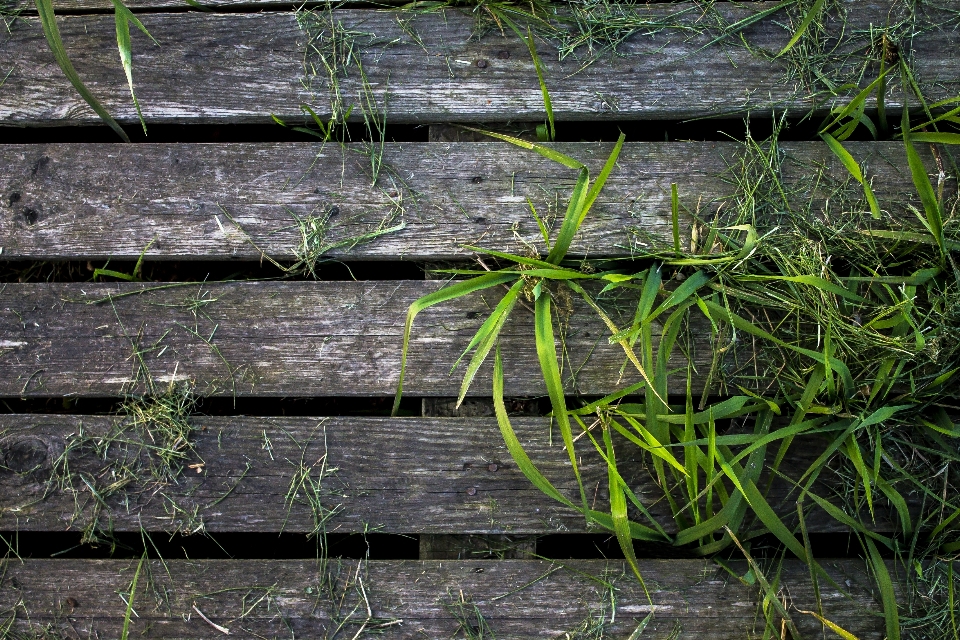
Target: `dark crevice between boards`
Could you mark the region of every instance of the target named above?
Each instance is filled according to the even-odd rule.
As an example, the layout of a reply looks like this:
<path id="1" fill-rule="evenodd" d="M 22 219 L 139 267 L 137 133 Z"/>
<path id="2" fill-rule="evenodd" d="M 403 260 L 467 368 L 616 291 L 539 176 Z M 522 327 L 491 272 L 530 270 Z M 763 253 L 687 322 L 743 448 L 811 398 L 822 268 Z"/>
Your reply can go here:
<path id="1" fill-rule="evenodd" d="M 577 121 L 557 119 L 556 128 L 558 142 L 614 142 L 622 130 L 628 142 L 697 141 L 744 141 L 747 132 L 746 114 L 732 114 L 728 116 L 690 120 L 617 120 Z M 147 118 L 148 135 L 137 125 L 127 125 L 123 127 L 134 143 L 240 143 L 309 142 L 321 144 L 315 136 L 293 130 L 292 127 L 308 124 L 307 120 L 287 119 L 288 128 L 269 123 L 257 124 L 152 124 Z M 90 126 L 28 127 L 23 128 L 7 127 L 0 129 L 0 144 L 107 143 L 120 142 L 109 126 Z M 491 130 L 529 138 L 539 122 L 495 123 L 453 123 L 431 126 L 443 128 L 444 136 L 430 135 L 431 124 L 402 124 L 390 122 L 386 129 L 386 141 L 398 143 L 457 140 L 449 134 L 459 125 Z M 799 113 L 794 117 L 787 117 L 779 134 L 780 141 L 819 140 L 821 119 L 805 118 Z M 749 114 L 750 132 L 754 139 L 766 139 L 773 131 L 772 112 L 757 112 Z M 358 142 L 371 141 L 370 134 L 362 123 L 350 122 L 347 127 L 346 141 Z M 872 140 L 864 127 L 859 127 L 849 140 Z"/>
<path id="2" fill-rule="evenodd" d="M 316 137 L 305 133 L 294 131 L 291 127 L 309 124 L 307 120 L 299 121 L 291 117 L 287 121 L 288 127 L 283 127 L 275 123 L 249 124 L 153 124 L 147 119 L 147 136 L 139 124 L 128 124 L 122 126 L 132 143 L 242 143 L 267 142 L 313 142 L 319 145 L 321 141 Z M 103 143 L 119 143 L 121 139 L 106 125 L 85 126 L 23 127 L 0 127 L 0 144 Z M 386 130 L 386 142 L 426 142 L 428 138 L 428 126 L 419 124 L 400 124 L 390 123 Z M 370 141 L 371 137 L 363 123 L 352 122 L 347 125 L 346 142 Z"/>
<path id="3" fill-rule="evenodd" d="M 300 533 L 223 532 L 187 535 L 158 532 L 113 532 L 111 540 L 97 544 L 81 543 L 81 532 L 0 531 L 0 545 L 22 558 L 138 559 L 146 551 L 148 557 L 167 559 L 259 559 L 263 560 L 310 559 L 324 556 L 334 558 L 384 560 L 420 560 L 419 536 L 415 534 L 357 533 L 326 533 L 326 548 L 317 547 L 320 539 Z M 536 539 L 534 556 L 549 560 L 598 559 L 623 560 L 624 556 L 615 537 L 609 534 L 578 534 L 563 533 L 541 536 Z M 810 533 L 809 538 L 813 556 L 820 558 L 856 558 L 861 556 L 860 545 L 852 535 L 844 533 Z M 639 559 L 696 559 L 695 549 L 679 548 L 666 544 L 635 541 L 634 546 Z M 753 539 L 749 544 L 751 554 L 758 558 L 777 558 L 783 554 L 784 548 L 771 535 Z M 461 560 L 497 559 L 497 548 L 486 552 L 473 551 L 462 556 Z M 743 559 L 731 552 L 729 560 Z M 464 537 L 457 534 L 449 537 L 457 539 Z"/>
<path id="4" fill-rule="evenodd" d="M 571 559 L 600 559 L 623 560 L 624 556 L 616 537 L 611 534 L 552 534 L 538 538 L 536 547 L 538 556 L 558 560 Z M 813 556 L 819 558 L 843 558 L 860 557 L 862 551 L 859 543 L 851 533 L 816 533 L 810 532 L 809 539 Z M 637 557 L 641 559 L 693 559 L 703 557 L 696 553 L 696 546 L 678 547 L 663 543 L 647 542 L 636 540 L 634 546 Z M 774 558 L 784 554 L 784 547 L 773 535 L 765 535 L 746 542 L 752 554 L 759 558 Z M 721 559 L 742 560 L 742 554 L 735 549 L 720 555 Z"/>
<path id="5" fill-rule="evenodd" d="M 226 261 L 194 260 L 143 260 L 137 278 L 144 282 L 185 282 L 208 283 L 227 281 L 249 281 L 272 280 L 297 281 L 331 281 L 424 280 L 424 266 L 414 261 L 343 261 L 319 257 L 314 269 L 316 276 L 288 274 L 267 260 L 258 261 L 242 260 Z M 137 266 L 136 261 L 98 259 L 78 261 L 16 261 L 0 262 L 0 282 L 92 282 L 97 269 L 103 269 L 132 276 Z M 113 282 L 120 279 L 107 275 L 99 275 L 96 281 Z M 281 261 L 280 266 L 289 266 L 287 262 Z"/>
<path id="6" fill-rule="evenodd" d="M 394 397 L 350 397 L 306 398 L 232 397 L 231 396 L 198 398 L 194 415 L 201 416 L 260 416 L 267 417 L 390 416 Z M 59 398 L 0 398 L 0 413 L 25 414 L 93 415 L 122 415 L 124 400 L 115 398 Z M 400 416 L 421 416 L 421 399 L 412 396 L 401 399 Z"/>
<path id="7" fill-rule="evenodd" d="M 188 535 L 180 534 L 128 532 L 114 532 L 109 541 L 97 544 L 81 543 L 82 532 L 45 532 L 22 531 L 18 532 L 0 532 L 0 547 L 10 546 L 21 558 L 140 558 L 146 550 L 149 557 L 168 559 L 261 559 L 270 560 L 315 558 L 322 555 L 353 559 L 414 560 L 419 557 L 418 536 L 380 533 L 354 534 L 326 533 L 326 549 L 318 547 L 321 539 L 300 533 L 278 533 L 224 532 Z"/>
<path id="8" fill-rule="evenodd" d="M 199 2 L 194 6 L 186 2 L 160 7 L 142 7 L 127 3 L 132 12 L 138 14 L 201 12 L 238 14 L 248 13 L 281 12 L 309 9 L 324 8 L 330 4 L 329 0 L 298 3 L 269 1 L 261 3 L 248 0 L 227 5 Z M 396 8 L 410 3 L 410 0 L 347 0 L 336 5 L 336 9 L 371 10 Z M 73 16 L 82 15 L 113 14 L 114 10 L 109 4 L 96 8 L 71 8 L 60 3 L 54 3 L 57 16 Z M 23 3 L 19 15 L 36 16 L 36 10 L 32 4 Z M 644 0 L 642 4 L 667 4 L 674 3 L 678 0 Z M 460 10 L 471 11 L 470 5 L 465 2 L 451 2 L 452 5 L 459 5 Z M 569 2 L 575 2 L 579 0 L 558 0 L 554 3 L 561 7 Z M 733 0 L 717 0 L 721 2 L 727 2 Z M 622 4 L 633 4 L 635 1 Z"/>
<path id="9" fill-rule="evenodd" d="M 368 397 L 307 397 L 303 398 L 247 396 L 198 397 L 193 414 L 199 416 L 310 417 L 390 416 L 394 398 L 390 396 Z M 113 397 L 34 397 L 30 398 L 0 397 L 0 414 L 113 415 L 121 415 L 125 399 Z M 404 395 L 401 400 L 399 417 L 452 417 L 494 417 L 492 401 L 484 397 L 468 397 L 459 411 L 455 408 L 456 398 Z M 504 399 L 508 415 L 522 417 L 547 416 L 551 410 L 549 399 L 545 397 L 508 397 Z M 568 396 L 567 401 L 568 407 L 577 407 L 599 398 Z M 717 420 L 718 433 L 723 433 L 730 425 L 731 420 Z M 671 396 L 666 399 L 674 405 L 683 405 L 684 398 Z M 627 397 L 622 400 L 626 403 L 642 401 L 642 397 Z M 720 397 L 708 396 L 708 403 L 719 401 Z"/>

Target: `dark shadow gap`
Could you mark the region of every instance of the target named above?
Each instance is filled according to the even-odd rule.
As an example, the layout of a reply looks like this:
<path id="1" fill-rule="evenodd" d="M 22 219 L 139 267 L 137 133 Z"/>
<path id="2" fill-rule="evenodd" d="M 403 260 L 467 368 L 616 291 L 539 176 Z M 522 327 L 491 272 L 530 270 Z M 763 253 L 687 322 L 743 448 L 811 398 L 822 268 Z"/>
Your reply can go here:
<path id="1" fill-rule="evenodd" d="M 201 416 L 310 417 L 351 416 L 390 416 L 394 398 L 390 396 L 358 397 L 328 397 L 286 398 L 280 397 L 218 396 L 198 399 L 194 415 Z M 0 397 L 0 413 L 19 414 L 94 415 L 119 415 L 123 401 L 117 397 L 33 398 Z M 505 404 L 510 415 L 522 417 L 548 416 L 552 409 L 548 397 L 506 397 Z M 494 418 L 492 400 L 487 397 L 469 397 L 465 403 L 469 408 L 469 416 Z M 405 394 L 401 400 L 399 415 L 405 417 L 422 417 L 424 397 Z M 592 398 L 570 396 L 565 399 L 568 407 L 573 408 L 588 403 Z M 431 398 L 432 403 L 448 406 L 455 403 L 455 398 Z M 686 399 L 682 396 L 671 396 L 666 399 L 672 404 L 682 406 Z M 643 403 L 643 396 L 630 396 L 623 398 L 623 403 Z M 728 419 L 716 422 L 720 433 L 731 423 Z M 433 414 L 437 417 L 457 417 L 451 410 Z M 726 397 L 709 396 L 708 403 L 720 402 Z"/>
<path id="2" fill-rule="evenodd" d="M 388 417 L 391 413 L 393 397 L 378 397 L 287 398 L 253 397 L 208 397 L 198 399 L 195 416 L 248 416 L 281 417 L 373 416 Z M 120 415 L 122 401 L 116 398 L 0 398 L 0 413 L 76 415 Z M 404 396 L 401 400 L 399 416 L 421 416 L 421 398 Z"/>
<path id="3" fill-rule="evenodd" d="M 689 120 L 620 120 L 586 121 L 559 120 L 556 124 L 558 142 L 614 142 L 623 131 L 628 142 L 697 141 L 744 141 L 746 133 L 745 115 Z M 152 124 L 148 123 L 148 137 L 137 124 L 123 127 L 134 143 L 230 143 L 321 142 L 317 137 L 290 129 L 308 123 L 290 120 L 287 128 L 274 124 Z M 105 125 L 20 128 L 4 127 L 1 144 L 104 143 L 120 142 L 115 133 Z M 780 140 L 819 140 L 818 132 L 823 123 L 821 118 L 805 118 L 799 113 L 797 117 L 787 118 L 780 134 Z M 429 125 L 390 123 L 387 128 L 386 142 L 428 142 Z M 759 112 L 751 113 L 749 127 L 754 139 L 764 139 L 773 132 L 773 122 L 769 113 Z M 461 123 L 472 127 L 493 129 L 506 132 L 532 131 L 539 122 L 521 123 Z M 363 123 L 349 123 L 345 140 L 355 142 L 372 141 Z M 859 127 L 849 140 L 872 140 L 866 128 Z"/>
<path id="4" fill-rule="evenodd" d="M 291 127 L 309 124 L 305 118 L 301 121 L 289 120 L 287 128 L 274 123 L 254 124 L 152 124 L 147 120 L 148 134 L 144 135 L 142 128 L 136 124 L 126 125 L 122 127 L 133 143 L 243 143 L 266 142 L 306 142 L 323 143 L 320 138 L 306 133 L 295 131 Z M 0 144 L 102 143 L 116 143 L 121 142 L 116 133 L 105 125 L 85 126 L 17 127 L 0 127 Z M 428 138 L 428 125 L 389 123 L 386 130 L 386 142 L 426 142 Z M 348 123 L 345 142 L 359 142 L 372 140 L 363 123 Z"/>
<path id="5" fill-rule="evenodd" d="M 424 280 L 423 265 L 412 261 L 340 261 L 330 260 L 318 263 L 314 268 L 315 277 L 309 274 L 288 274 L 271 262 L 192 260 L 167 260 L 149 261 L 145 260 L 138 275 L 143 282 L 202 282 L 279 280 L 288 281 L 337 281 Z M 105 269 L 127 275 L 133 274 L 137 261 L 119 260 L 91 260 L 87 261 L 52 261 L 42 262 L 20 261 L 0 262 L 0 283 L 33 282 L 92 282 L 95 269 Z M 96 280 L 102 282 L 116 282 L 124 279 L 102 274 Z M 290 263 L 279 263 L 288 268 Z"/>
<path id="6" fill-rule="evenodd" d="M 537 554 L 546 558 L 558 560 L 571 559 L 610 559 L 619 560 L 625 557 L 614 534 L 553 534 L 538 538 Z M 860 544 L 854 535 L 846 533 L 809 533 L 812 554 L 816 558 L 858 558 L 863 554 Z M 634 550 L 639 559 L 697 559 L 703 556 L 696 554 L 696 546 L 677 547 L 664 543 L 634 541 Z M 745 542 L 745 547 L 756 559 L 775 558 L 783 554 L 785 548 L 773 535 L 768 534 Z M 734 545 L 720 554 L 721 559 L 743 560 L 744 556 Z M 793 556 L 787 551 L 787 557 Z"/>
<path id="7" fill-rule="evenodd" d="M 146 549 L 148 557 L 156 559 L 260 559 L 264 560 L 309 559 L 324 555 L 332 558 L 388 560 L 414 560 L 419 558 L 419 541 L 417 536 L 375 533 L 361 534 L 327 534 L 325 538 L 292 533 L 270 533 L 226 532 L 192 535 L 157 533 L 150 534 L 148 539 L 139 532 L 114 533 L 112 540 L 94 544 L 81 544 L 81 532 L 0 532 L 0 536 L 23 558 L 102 558 L 131 559 L 140 558 Z M 0 540 L 0 547 L 8 546 Z"/>
<path id="8" fill-rule="evenodd" d="M 95 544 L 81 544 L 81 532 L 58 532 L 0 531 L 0 545 L 24 558 L 100 558 L 133 559 L 141 557 L 145 550 L 149 558 L 178 559 L 258 559 L 263 560 L 312 559 L 325 554 L 332 558 L 386 560 L 415 560 L 419 558 L 419 536 L 381 533 L 355 534 L 329 533 L 323 538 L 294 533 L 226 532 L 187 535 L 179 534 L 127 532 L 114 533 L 112 539 Z M 625 558 L 614 535 L 602 534 L 554 534 L 538 537 L 536 545 L 536 555 L 550 560 L 598 559 L 621 560 Z M 859 543 L 853 535 L 842 533 L 811 533 L 809 537 L 814 558 L 857 558 L 863 555 Z M 634 549 L 638 559 L 699 559 L 694 547 L 675 547 L 668 544 L 634 541 Z M 770 535 L 758 537 L 745 545 L 755 559 L 775 559 L 783 554 L 784 548 Z M 743 554 L 732 546 L 718 557 L 727 560 L 743 560 Z"/>

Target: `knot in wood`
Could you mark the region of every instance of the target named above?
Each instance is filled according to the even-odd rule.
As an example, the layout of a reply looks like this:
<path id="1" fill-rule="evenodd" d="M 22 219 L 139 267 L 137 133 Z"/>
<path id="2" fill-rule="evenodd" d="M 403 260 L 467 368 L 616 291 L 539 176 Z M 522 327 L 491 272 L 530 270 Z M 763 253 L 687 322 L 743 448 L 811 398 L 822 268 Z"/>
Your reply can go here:
<path id="1" fill-rule="evenodd" d="M 52 446 L 39 437 L 35 436 L 9 436 L 0 440 L 0 458 L 3 468 L 18 475 L 33 475 L 50 468 L 53 455 Z"/>

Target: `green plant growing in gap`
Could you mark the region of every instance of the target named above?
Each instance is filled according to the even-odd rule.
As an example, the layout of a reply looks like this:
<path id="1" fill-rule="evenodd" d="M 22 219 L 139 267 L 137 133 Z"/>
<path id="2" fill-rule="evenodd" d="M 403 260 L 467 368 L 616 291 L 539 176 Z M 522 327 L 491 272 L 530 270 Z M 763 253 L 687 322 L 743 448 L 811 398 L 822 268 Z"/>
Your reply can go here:
<path id="1" fill-rule="evenodd" d="M 129 142 L 127 134 L 83 82 L 69 58 L 61 37 L 54 10 L 52 0 L 35 0 L 41 23 L 42 29 L 48 45 L 60 69 L 77 92 L 107 125 L 115 131 L 122 140 Z M 157 42 L 138 18 L 119 0 L 112 0 L 116 26 L 117 43 L 122 66 L 128 82 L 132 99 L 145 135 L 147 128 L 134 89 L 132 73 L 132 50 L 130 28 L 131 23 L 159 46 Z"/>
<path id="2" fill-rule="evenodd" d="M 262 257 L 290 277 L 307 277 L 320 280 L 318 269 L 323 263 L 338 260 L 327 256 L 331 252 L 337 250 L 350 250 L 356 247 L 373 241 L 385 235 L 403 230 L 406 226 L 402 219 L 398 224 L 397 219 L 402 217 L 403 206 L 401 201 L 394 200 L 390 211 L 370 230 L 351 236 L 330 240 L 329 236 L 334 226 L 333 217 L 339 213 L 339 207 L 333 206 L 326 207 L 320 214 L 310 214 L 301 217 L 292 211 L 288 211 L 294 219 L 294 225 L 278 229 L 274 233 L 295 229 L 299 235 L 299 243 L 292 249 L 293 261 L 288 264 L 281 263 L 262 248 L 243 227 L 237 219 L 221 206 L 221 211 L 230 222 L 239 230 L 250 245 L 260 253 Z"/>
<path id="3" fill-rule="evenodd" d="M 633 540 L 655 540 L 693 548 L 708 557 L 732 545 L 750 559 L 749 540 L 761 533 L 772 533 L 789 553 L 808 563 L 813 581 L 838 586 L 810 554 L 808 538 L 797 526 L 817 510 L 852 528 L 859 536 L 880 595 L 890 638 L 900 637 L 900 611 L 879 548 L 899 549 L 894 539 L 871 531 L 879 504 L 892 512 L 902 536 L 922 535 L 917 524 L 940 513 L 938 534 L 951 530 L 942 519 L 960 509 L 947 474 L 942 494 L 925 487 L 922 479 L 937 468 L 927 456 L 948 464 L 960 454 L 944 439 L 960 437 L 957 416 L 950 414 L 960 365 L 960 273 L 953 264 L 960 227 L 936 192 L 915 152 L 910 170 L 925 211 L 916 214 L 927 235 L 888 225 L 892 222 L 875 216 L 876 197 L 858 208 L 869 187 L 857 163 L 841 154 L 837 137 L 826 142 L 855 185 L 821 169 L 807 184 L 786 182 L 776 133 L 766 144 L 747 138 L 741 164 L 730 166 L 736 196 L 713 222 L 694 216 L 690 250 L 681 243 L 679 191 L 671 187 L 672 242 L 652 237 L 634 258 L 654 262 L 643 270 L 611 268 L 611 263 L 566 263 L 567 231 L 578 229 L 615 162 L 622 138 L 593 187 L 582 165 L 552 149 L 499 134 L 489 135 L 541 154 L 580 172 L 556 240 L 541 223 L 547 259 L 467 247 L 508 265 L 489 272 L 447 270 L 465 278 L 415 302 L 408 310 L 397 397 L 401 395 L 410 334 L 416 314 L 431 306 L 497 286 L 509 289 L 470 341 L 462 357 L 470 355 L 459 394 L 462 401 L 480 365 L 494 351 L 494 405 L 505 443 L 518 466 L 541 491 L 614 532 L 631 564 Z M 522 294 L 536 303 L 536 346 L 551 405 L 580 485 L 573 435 L 584 436 L 607 466 L 610 512 L 593 511 L 562 494 L 539 472 L 510 425 L 503 397 L 504 375 L 497 338 Z M 563 286 L 579 296 L 610 327 L 610 342 L 624 348 L 626 368 L 639 379 L 604 398 L 572 408 L 562 394 L 549 303 Z M 677 534 L 671 536 L 619 473 L 616 451 L 625 444 L 642 450 L 671 510 Z M 622 289 L 638 292 L 632 324 L 617 327 L 601 307 L 603 294 Z M 786 477 L 780 467 L 796 441 L 822 443 L 822 454 L 798 477 Z M 786 481 L 803 505 L 796 523 L 780 516 L 768 497 L 773 481 Z M 790 620 L 775 576 L 764 580 L 763 616 L 768 627 Z M 711 335 L 713 357 L 699 404 L 692 381 L 702 365 L 692 358 L 694 334 Z M 817 209 L 826 201 L 845 214 L 839 225 L 826 224 Z M 687 388 L 681 402 L 670 402 L 668 379 L 683 376 Z M 911 514 L 905 496 L 918 491 L 927 495 L 923 516 Z M 721 401 L 706 402 L 711 391 L 721 388 L 737 391 Z M 605 286 L 599 294 L 586 293 L 592 279 Z M 924 463 L 904 455 L 910 450 L 923 450 Z M 839 110 L 832 128 L 854 110 Z M 946 541 L 934 553 L 958 551 Z M 907 115 L 900 127 L 912 143 Z M 949 143 L 953 138 L 928 136 L 930 142 Z M 680 275 L 667 284 L 668 269 Z"/>

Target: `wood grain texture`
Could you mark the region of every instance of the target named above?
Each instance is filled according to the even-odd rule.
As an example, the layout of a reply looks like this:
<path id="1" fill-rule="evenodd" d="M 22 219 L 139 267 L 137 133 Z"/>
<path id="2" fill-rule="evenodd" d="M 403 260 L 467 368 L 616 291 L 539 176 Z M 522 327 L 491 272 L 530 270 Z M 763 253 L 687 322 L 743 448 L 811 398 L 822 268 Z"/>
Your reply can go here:
<path id="1" fill-rule="evenodd" d="M 301 6 L 286 0 L 204 0 L 198 3 L 206 9 L 234 11 L 253 10 L 287 10 Z M 113 12 L 114 6 L 110 0 L 54 0 L 53 4 L 56 11 L 62 14 L 94 11 L 103 12 Z M 123 3 L 134 12 L 166 9 L 173 10 L 194 10 L 185 0 L 127 0 Z M 27 0 L 16 0 L 13 4 L 16 8 L 31 15 L 37 11 L 35 5 Z M 379 0 L 376 5 L 384 6 L 404 4 L 403 0 Z M 360 4 L 366 4 L 365 0 L 339 0 L 338 5 L 346 6 Z M 325 6 L 321 0 L 304 3 L 306 7 Z"/>
<path id="2" fill-rule="evenodd" d="M 370 164 L 359 147 L 300 143 L 256 144 L 105 144 L 0 145 L 0 246 L 4 259 L 137 259 L 147 246 L 146 259 L 260 259 L 258 247 L 278 260 L 290 260 L 303 241 L 294 216 L 331 216 L 325 237 L 329 243 L 371 232 L 387 219 L 407 227 L 367 243 L 331 250 L 329 257 L 353 260 L 404 259 L 432 261 L 465 257 L 464 243 L 522 253 L 526 242 L 543 248 L 540 232 L 528 208 L 527 197 L 556 227 L 576 176 L 572 171 L 533 153 L 502 143 L 408 143 L 387 145 L 383 160 L 390 169 L 371 187 Z M 670 184 L 677 183 L 682 204 L 708 217 L 736 190 L 730 182 L 743 150 L 738 143 L 701 143 L 632 143 L 625 145 L 617 165 L 570 251 L 570 255 L 621 256 L 642 248 L 638 231 L 671 241 Z M 903 210 L 903 203 L 916 198 L 901 143 L 848 143 L 848 149 L 864 165 L 883 208 L 895 217 Z M 847 172 L 822 143 L 783 142 L 785 182 L 805 180 L 820 166 L 843 181 Z M 607 143 L 556 144 L 558 149 L 585 162 L 596 176 L 612 147 Z M 932 167 L 928 149 L 920 149 Z"/>
<path id="3" fill-rule="evenodd" d="M 0 396 L 106 396 L 143 388 L 148 377 L 161 386 L 172 380 L 189 381 L 200 395 L 315 396 L 393 396 L 398 379 L 404 322 L 408 305 L 442 284 L 425 281 L 367 281 L 363 282 L 264 282 L 156 285 L 122 284 L 0 284 Z M 404 393 L 414 396 L 458 396 L 461 376 L 449 372 L 504 290 L 499 287 L 461 300 L 433 307 L 417 316 L 410 347 Z M 618 373 L 625 358 L 621 347 L 608 344 L 609 331 L 586 305 L 575 304 L 566 338 L 568 365 L 564 375 L 570 391 L 602 395 L 634 378 L 628 372 L 622 381 Z M 516 396 L 544 394 L 535 348 L 532 314 L 519 305 L 501 334 L 507 388 Z M 696 327 L 695 360 L 707 375 L 710 360 L 709 326 Z M 477 376 L 470 394 L 489 395 L 491 380 L 489 361 Z M 673 392 L 685 391 L 685 376 L 676 376 L 670 387 Z M 678 359 L 669 366 L 681 367 Z"/>
<path id="4" fill-rule="evenodd" d="M 713 18 L 689 4 L 653 4 L 639 6 L 636 11 L 656 21 L 680 12 L 676 27 L 630 38 L 617 52 L 585 67 L 586 53 L 559 61 L 552 55 L 543 56 L 555 114 L 559 120 L 635 119 L 676 119 L 789 109 L 802 113 L 815 106 L 806 85 L 787 73 L 786 61 L 772 57 L 790 38 L 790 30 L 774 19 L 747 28 L 743 34 L 752 47 L 720 45 L 701 51 L 715 37 L 713 33 L 698 34 L 683 27 L 701 27 Z M 144 17 L 144 23 L 161 44 L 151 44 L 141 33 L 134 34 L 134 79 L 147 123 L 270 122 L 270 114 L 292 119 L 303 118 L 298 105 L 311 103 L 322 117 L 331 110 L 326 72 L 313 53 L 304 55 L 308 39 L 292 12 L 244 14 L 160 13 Z M 526 45 L 512 34 L 503 36 L 496 30 L 480 39 L 473 37 L 475 18 L 456 11 L 412 17 L 401 26 L 394 11 L 340 10 L 332 20 L 362 34 L 357 40 L 369 86 L 381 109 L 386 101 L 389 122 L 422 122 L 538 120 L 544 117 L 542 96 Z M 23 18 L 0 40 L 0 68 L 13 70 L 0 93 L 0 123 L 11 125 L 95 124 L 99 121 L 66 81 L 51 56 L 35 18 Z M 136 115 L 116 52 L 113 16 L 95 15 L 60 18 L 65 45 L 88 86 L 121 122 L 135 123 Z M 925 26 L 907 45 L 922 87 L 931 101 L 952 96 L 960 91 L 960 58 L 944 53 L 960 49 L 960 38 L 947 14 L 924 14 Z M 847 31 L 868 33 L 871 24 L 886 24 L 891 3 L 880 0 L 846 0 Z M 773 4 L 718 3 L 710 9 L 731 24 Z M 346 106 L 359 101 L 363 84 L 355 69 L 338 84 Z M 852 54 L 861 56 L 869 38 L 850 44 Z M 892 85 L 887 108 L 898 107 L 898 89 Z"/>
<path id="5" fill-rule="evenodd" d="M 388 638 L 458 638 L 458 622 L 446 606 L 464 597 L 470 612 L 475 604 L 496 638 L 560 638 L 591 617 L 608 620 L 605 637 L 626 638 L 652 609 L 639 584 L 622 561 L 564 561 L 563 566 L 545 561 L 333 561 L 326 572 L 314 561 L 203 561 L 168 560 L 165 565 L 153 560 L 142 574 L 134 598 L 137 615 L 131 619 L 130 636 L 152 638 L 223 638 L 223 633 L 201 618 L 196 610 L 237 638 L 326 637 L 336 625 L 332 618 L 346 618 L 358 601 L 361 583 L 373 615 L 383 622 L 403 620 L 382 630 Z M 0 609 L 16 615 L 13 630 L 33 633 L 47 625 L 71 637 L 118 637 L 126 608 L 118 593 L 129 593 L 137 560 L 8 560 L 0 585 Z M 655 614 L 644 632 L 644 637 L 725 640 L 748 637 L 764 632 L 757 620 L 757 588 L 744 585 L 708 560 L 643 560 L 639 566 L 647 582 Z M 883 619 L 860 560 L 824 561 L 831 578 L 849 590 L 849 596 L 842 595 L 820 579 L 824 616 L 866 640 L 883 638 Z M 807 567 L 795 561 L 786 561 L 780 576 L 787 605 L 804 637 L 820 637 L 821 623 L 797 610 L 817 610 Z M 343 637 L 352 637 L 368 614 L 361 603 Z M 347 593 L 341 604 L 329 605 L 322 589 L 325 580 L 332 580 L 334 596 Z M 615 586 L 616 614 L 611 616 L 610 591 L 591 580 L 594 576 Z M 736 571 L 746 567 L 734 562 Z"/>
<path id="6" fill-rule="evenodd" d="M 129 431 L 108 438 L 113 442 L 99 457 L 93 444 L 109 437 L 115 419 L 102 416 L 9 415 L 0 415 L 0 530 L 34 531 L 81 530 L 89 526 L 117 530 L 240 532 L 312 532 L 315 512 L 302 493 L 288 500 L 292 481 L 305 467 L 321 487 L 321 506 L 336 512 L 326 524 L 328 531 L 345 532 L 381 531 L 390 533 L 530 535 L 589 531 L 582 516 L 540 493 L 515 466 L 493 418 L 255 417 L 194 417 L 196 450 L 181 462 L 185 467 L 176 484 L 158 482 L 145 470 L 138 481 L 104 501 L 108 508 L 97 515 L 93 495 L 77 473 L 101 487 L 111 484 L 116 463 L 135 460 L 146 469 L 150 467 L 150 452 L 135 444 L 145 440 Z M 566 452 L 558 441 L 551 444 L 548 419 L 516 416 L 512 422 L 533 461 L 560 491 L 576 502 L 578 493 Z M 619 472 L 667 531 L 676 531 L 662 493 L 635 445 L 617 440 Z M 607 509 L 606 466 L 587 441 L 581 440 L 577 446 L 585 482 L 598 509 Z M 795 443 L 780 470 L 787 477 L 798 479 L 826 445 L 811 437 Z M 796 497 L 785 482 L 775 481 L 767 498 L 783 519 L 792 525 L 796 519 Z M 808 529 L 815 532 L 847 531 L 820 509 L 812 509 L 805 518 Z M 876 529 L 893 531 L 889 510 L 878 504 Z M 822 485 L 814 489 L 821 496 L 833 496 L 833 489 Z M 68 449 L 68 468 L 58 462 Z M 81 433 L 91 440 L 78 444 Z M 638 512 L 631 516 L 647 523 Z"/>

